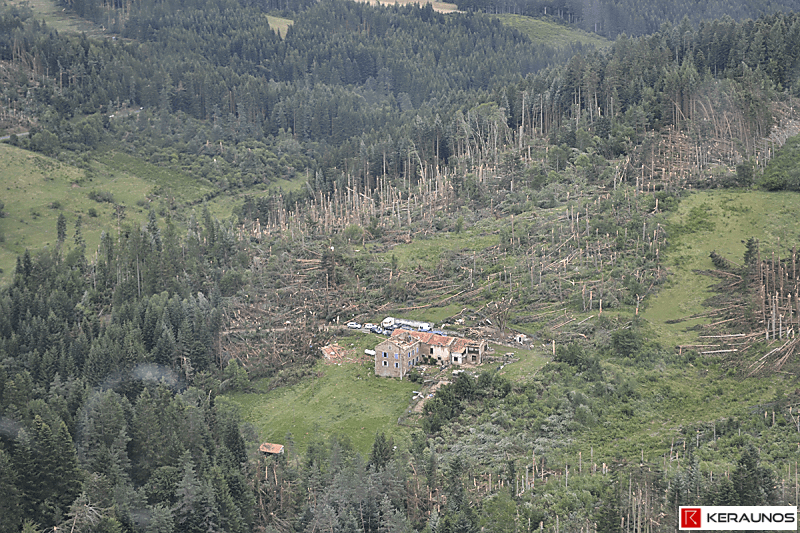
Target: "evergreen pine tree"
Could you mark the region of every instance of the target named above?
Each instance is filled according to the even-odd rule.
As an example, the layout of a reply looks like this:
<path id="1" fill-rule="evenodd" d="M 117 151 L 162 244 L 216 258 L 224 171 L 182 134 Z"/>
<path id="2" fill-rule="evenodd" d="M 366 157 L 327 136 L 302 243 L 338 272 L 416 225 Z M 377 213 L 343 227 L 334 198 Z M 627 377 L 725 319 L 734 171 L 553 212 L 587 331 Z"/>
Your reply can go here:
<path id="1" fill-rule="evenodd" d="M 619 533 L 621 525 L 620 503 L 619 496 L 615 488 L 608 489 L 602 500 L 602 505 L 598 507 L 595 512 L 594 519 L 596 523 L 597 533 Z M 615 480 L 614 487 L 618 486 Z"/>
<path id="2" fill-rule="evenodd" d="M 228 419 L 222 423 L 225 425 L 223 431 L 224 443 L 237 463 L 241 467 L 245 465 L 247 461 L 246 445 L 239 429 L 237 419 Z"/>
<path id="3" fill-rule="evenodd" d="M 167 320 L 159 323 L 160 325 L 157 329 L 159 336 L 157 341 L 149 357 L 157 364 L 168 368 L 175 366 L 177 352 L 175 340 L 170 326 Z"/>
<path id="4" fill-rule="evenodd" d="M 772 505 L 774 501 L 774 482 L 772 472 L 759 464 L 759 452 L 752 444 L 748 444 L 744 449 L 736 467 L 732 472 L 731 479 L 733 486 L 738 496 L 739 505 Z"/>
<path id="5" fill-rule="evenodd" d="M 210 481 L 214 491 L 216 508 L 219 510 L 219 525 L 222 530 L 231 533 L 242 533 L 244 530 L 244 523 L 240 509 L 232 495 L 225 477 L 222 472 L 222 468 L 218 465 L 213 465 L 210 471 Z"/>
<path id="6" fill-rule="evenodd" d="M 388 498 L 385 494 L 381 500 L 380 509 L 380 522 L 379 533 L 410 533 L 412 530 L 408 521 L 404 514 L 400 512 L 392 506 Z"/>
<path id="7" fill-rule="evenodd" d="M 713 485 L 706 494 L 704 500 L 704 505 L 719 506 L 734 506 L 739 505 L 739 497 L 730 478 L 725 475 L 714 481 Z"/>
<path id="8" fill-rule="evenodd" d="M 376 435 L 370 455 L 369 463 L 376 471 L 380 471 L 386 468 L 387 464 L 391 461 L 394 451 L 394 443 L 392 438 L 387 439 L 384 433 L 380 432 L 381 433 L 376 433 Z"/>
<path id="9" fill-rule="evenodd" d="M 149 515 L 144 530 L 145 533 L 172 533 L 174 530 L 174 525 L 171 511 L 165 506 L 159 504 L 148 507 Z"/>
<path id="10" fill-rule="evenodd" d="M 53 442 L 55 453 L 55 467 L 52 473 L 52 488 L 56 496 L 60 508 L 66 510 L 78 496 L 82 488 L 82 482 L 83 474 L 79 466 L 77 452 L 71 436 L 65 423 L 61 420 L 53 437 Z"/>
<path id="11" fill-rule="evenodd" d="M 447 495 L 447 504 L 441 517 L 438 531 L 457 533 L 475 533 L 478 529 L 478 519 L 474 509 L 468 502 L 466 492 L 463 485 L 462 476 L 466 467 L 464 459 L 459 456 L 453 456 L 448 467 L 445 490 Z"/>
<path id="12" fill-rule="evenodd" d="M 112 484 L 122 483 L 127 476 L 130 465 L 127 454 L 128 426 L 127 421 L 130 417 L 131 407 L 126 398 L 111 390 L 96 393 L 88 400 L 80 419 L 80 431 L 79 448 L 81 460 L 89 471 L 108 476 Z"/>
<path id="13" fill-rule="evenodd" d="M 62 243 L 65 241 L 66 237 L 67 226 L 66 222 L 66 218 L 63 213 L 60 213 L 57 222 L 57 242 Z"/>
<path id="14" fill-rule="evenodd" d="M 16 481 L 21 505 L 21 514 L 25 517 L 38 516 L 38 505 L 42 497 L 38 479 L 43 474 L 38 469 L 38 465 L 36 461 L 37 447 L 30 433 L 25 429 L 20 429 L 18 433 L 12 463 L 12 471 L 24 474 Z"/>
<path id="15" fill-rule="evenodd" d="M 197 477 L 191 456 L 187 451 L 181 459 L 181 465 L 183 469 L 183 477 L 176 490 L 177 503 L 172 507 L 176 528 L 183 533 L 206 533 L 218 527 L 217 507 L 212 486 L 208 483 L 201 482 Z"/>
<path id="16" fill-rule="evenodd" d="M 22 505 L 23 516 L 38 517 L 39 525 L 47 527 L 57 524 L 66 515 L 70 505 L 80 492 L 80 475 L 74 448 L 65 424 L 61 421 L 55 434 L 39 415 L 35 415 L 29 432 L 20 429 L 13 461 L 14 470 L 18 473 L 24 473 L 19 478 L 18 487 Z"/>
<path id="17" fill-rule="evenodd" d="M 76 220 L 74 230 L 75 230 L 74 237 L 74 242 L 76 247 L 80 249 L 85 249 L 85 242 L 84 238 L 82 234 L 82 217 L 78 216 Z"/>
<path id="18" fill-rule="evenodd" d="M 363 533 L 363 529 L 359 525 L 357 520 L 352 510 L 348 508 L 344 512 L 340 512 L 338 516 L 338 533 Z"/>
<path id="19" fill-rule="evenodd" d="M 135 484 L 141 485 L 147 481 L 157 466 L 160 458 L 158 451 L 158 444 L 161 439 L 161 428 L 158 413 L 158 406 L 149 389 L 145 388 L 137 400 L 131 424 L 131 440 L 129 448 L 131 452 L 132 468 L 131 476 Z"/>
<path id="20" fill-rule="evenodd" d="M 20 494 L 16 485 L 18 478 L 18 473 L 14 470 L 9 455 L 0 447 L 0 514 L 3 518 L 0 521 L 0 533 L 15 533 L 19 531 L 22 517 L 20 506 Z M 27 475 L 24 471 L 22 475 Z"/>

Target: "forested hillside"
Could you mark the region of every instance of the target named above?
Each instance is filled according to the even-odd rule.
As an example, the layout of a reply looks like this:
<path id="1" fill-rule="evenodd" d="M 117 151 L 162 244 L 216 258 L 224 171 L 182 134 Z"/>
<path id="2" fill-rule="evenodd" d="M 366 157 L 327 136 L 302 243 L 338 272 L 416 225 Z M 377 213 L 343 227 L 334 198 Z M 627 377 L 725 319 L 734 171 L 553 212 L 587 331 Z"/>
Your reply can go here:
<path id="1" fill-rule="evenodd" d="M 502 120 L 512 137 L 522 133 L 557 134 L 567 115 L 576 127 L 599 139 L 599 150 L 608 158 L 619 154 L 626 139 L 633 148 L 647 131 L 661 131 L 697 114 L 746 112 L 745 120 L 733 120 L 748 145 L 769 134 L 772 95 L 795 85 L 799 26 L 794 15 L 773 17 L 741 25 L 728 21 L 710 23 L 693 32 L 687 26 L 671 28 L 638 41 L 620 40 L 609 54 L 583 53 L 562 67 L 521 78 L 555 60 L 552 49 L 530 46 L 522 35 L 484 17 L 465 15 L 446 16 L 419 8 L 377 8 L 359 4 L 323 3 L 304 13 L 282 41 L 268 29 L 262 16 L 232 9 L 193 8 L 196 14 L 177 21 L 154 10 L 157 20 L 130 18 L 123 33 L 136 41 L 93 41 L 84 37 L 56 36 L 21 14 L 7 14 L 3 57 L 27 75 L 34 92 L 7 83 L 5 96 L 16 117 L 38 119 L 27 146 L 53 156 L 63 149 L 99 148 L 109 137 L 139 156 L 196 173 L 224 189 L 252 186 L 309 169 L 317 189 L 332 191 L 332 182 L 347 173 L 371 189 L 380 175 L 420 177 L 413 159 L 433 168 L 462 156 L 468 139 Z M 110 121 L 114 111 L 140 107 L 144 111 Z M 489 100 L 503 111 L 493 115 L 478 106 Z M 203 33 L 218 26 L 219 34 Z M 561 50 L 562 58 L 576 50 Z M 744 149 L 748 156 L 758 147 Z"/>
<path id="2" fill-rule="evenodd" d="M 661 30 L 664 23 L 678 25 L 685 20 L 691 25 L 696 26 L 702 22 L 729 18 L 736 21 L 742 21 L 780 12 L 788 13 L 796 10 L 799 6 L 795 0 L 741 2 L 720 0 L 711 2 L 679 1 L 669 3 L 635 0 L 612 1 L 607 0 L 461 0 L 456 3 L 461 10 L 494 13 L 514 13 L 537 17 L 546 16 L 610 38 L 623 34 L 630 36 L 641 36 Z"/>
<path id="3" fill-rule="evenodd" d="M 53 216 L 52 238 L 19 255 L 9 282 L 0 293 L 0 531 L 64 530 L 101 532 L 484 531 L 673 531 L 679 504 L 797 503 L 798 366 L 791 341 L 800 323 L 796 301 L 796 232 L 777 223 L 796 212 L 792 160 L 796 133 L 800 14 L 661 25 L 674 14 L 652 10 L 639 31 L 658 18 L 660 31 L 637 38 L 620 37 L 608 50 L 540 45 L 483 13 L 436 14 L 429 6 L 381 7 L 342 1 L 291 4 L 210 0 L 116 3 L 75 2 L 65 6 L 109 31 L 100 37 L 54 32 L 26 8 L 4 8 L 0 17 L 2 123 L 11 144 L 71 166 L 75 189 L 117 214 L 93 250 L 83 236 L 84 207 L 50 203 L 37 209 Z M 264 437 L 242 419 L 242 398 L 315 381 L 327 372 L 318 349 L 335 338 L 364 350 L 364 336 L 348 336 L 339 323 L 407 313 L 492 339 L 498 359 L 441 387 L 430 400 L 380 428 L 370 448 L 339 432 L 280 436 L 287 453 L 267 459 L 254 451 Z M 673 288 L 688 251 L 713 231 L 721 247 L 701 268 L 725 283 L 680 298 L 697 327 L 669 337 L 643 318 L 660 291 Z M 146 223 L 125 220 L 122 196 L 88 187 L 99 167 L 122 161 L 134 171 L 166 170 L 139 205 Z M 768 229 L 751 224 L 746 248 L 722 233 L 734 216 L 755 212 Z M 748 190 L 784 191 L 780 212 L 747 204 Z M 516 332 L 530 336 L 524 356 L 501 358 Z M 283 38 L 267 26 L 267 12 L 294 20 Z M 712 202 L 682 211 L 696 188 Z M 191 199 L 169 181 L 195 180 Z M 330 397 L 350 397 L 346 379 Z M 218 219 L 211 214 L 223 206 L 234 216 Z M 747 342 L 719 341 L 698 340 L 744 336 Z"/>
<path id="4" fill-rule="evenodd" d="M 19 87 L 9 92 L 14 109 L 33 108 L 43 117 L 41 125 L 57 138 L 44 134 L 30 139 L 37 149 L 54 155 L 60 148 L 97 147 L 100 133 L 112 125 L 92 113 L 110 114 L 126 106 L 146 108 L 136 124 L 113 125 L 134 150 L 156 161 L 177 156 L 186 168 L 218 182 L 223 188 L 262 183 L 311 165 L 310 155 L 324 173 L 366 153 L 374 160 L 391 151 L 391 164 L 397 167 L 398 152 L 408 150 L 415 115 L 422 113 L 431 117 L 461 104 L 473 95 L 570 56 L 581 47 L 562 49 L 531 45 L 527 38 L 489 18 L 464 16 L 449 19 L 428 9 L 407 7 L 386 9 L 351 3 L 324 3 L 304 13 L 282 40 L 268 28 L 264 14 L 251 8 L 202 3 L 183 6 L 179 14 L 167 4 L 141 8 L 143 15 L 127 20 L 121 34 L 135 42 L 96 42 L 77 37 L 57 37 L 31 24 L 23 27 L 19 16 L 8 19 L 18 28 L 5 34 L 4 57 L 35 76 L 59 73 L 57 86 L 43 87 L 34 102 L 21 103 Z M 159 139 L 155 141 L 147 125 L 156 120 Z M 74 114 L 88 116 L 83 121 L 68 121 Z M 422 152 L 426 159 L 449 155 Z M 36 107 L 51 105 L 49 115 Z M 213 166 L 215 156 L 224 156 Z"/>

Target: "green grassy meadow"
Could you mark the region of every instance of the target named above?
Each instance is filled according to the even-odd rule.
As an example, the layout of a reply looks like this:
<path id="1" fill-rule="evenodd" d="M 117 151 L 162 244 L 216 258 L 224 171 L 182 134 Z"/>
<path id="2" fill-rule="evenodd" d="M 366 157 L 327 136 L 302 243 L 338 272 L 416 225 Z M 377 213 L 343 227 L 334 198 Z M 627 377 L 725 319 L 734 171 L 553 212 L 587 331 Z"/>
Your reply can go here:
<path id="1" fill-rule="evenodd" d="M 698 332 L 690 327 L 713 320 L 706 318 L 686 319 L 692 315 L 708 311 L 703 302 L 713 294 L 710 288 L 716 281 L 695 271 L 714 269 L 708 254 L 715 250 L 733 263 L 741 264 L 747 238 L 756 237 L 761 243 L 762 256 L 776 249 L 785 255 L 800 238 L 795 214 L 800 206 L 800 194 L 784 192 L 778 193 L 746 190 L 696 191 L 683 199 L 677 212 L 669 216 L 667 232 L 672 235 L 665 259 L 670 276 L 667 286 L 649 301 L 642 313 L 648 336 L 669 352 L 680 343 L 698 343 Z M 754 412 L 763 412 L 784 391 L 797 388 L 793 376 L 777 374 L 767 377 L 742 378 L 711 356 L 688 364 L 670 365 L 632 365 L 614 360 L 605 362 L 618 373 L 636 382 L 640 397 L 629 409 L 623 404 L 618 405 L 619 413 L 608 417 L 605 424 L 581 435 L 581 444 L 594 446 L 596 452 L 607 457 L 629 457 L 649 450 L 651 460 L 668 451 L 672 441 L 683 441 L 686 427 L 698 427 L 703 434 L 713 431 L 713 426 L 728 418 L 743 420 L 751 418 Z M 700 449 L 701 468 L 705 471 L 721 468 L 717 455 L 714 463 L 707 463 L 705 457 L 714 455 L 710 444 L 705 453 Z M 771 438 L 766 432 L 762 437 L 765 443 Z M 782 468 L 781 464 L 773 464 L 774 469 Z"/>
<path id="2" fill-rule="evenodd" d="M 451 304 L 438 307 L 408 310 L 403 312 L 403 317 L 413 320 L 425 321 L 432 322 L 438 326 L 442 324 L 447 319 L 459 313 L 463 308 L 463 306 L 456 304 Z"/>
<path id="3" fill-rule="evenodd" d="M 0 183 L 4 188 L 0 197 L 5 205 L 5 217 L 0 220 L 0 232 L 4 236 L 0 246 L 0 281 L 6 282 L 13 272 L 17 256 L 29 248 L 33 253 L 43 247 L 55 245 L 56 239 L 56 225 L 59 214 L 63 213 L 67 220 L 67 244 L 71 246 L 77 217 L 82 217 L 82 232 L 89 252 L 99 245 L 101 231 L 115 230 L 119 222 L 126 224 L 138 224 L 145 220 L 148 194 L 152 192 L 154 184 L 147 179 L 109 168 L 101 163 L 91 163 L 89 170 L 75 167 L 47 157 L 0 143 Z M 88 197 L 92 191 L 112 193 L 115 202 L 125 206 L 124 219 L 118 220 L 114 206 L 110 203 L 94 201 Z M 96 216 L 89 216 L 92 209 Z"/>
<path id="4" fill-rule="evenodd" d="M 215 190 L 211 184 L 174 169 L 164 168 L 112 149 L 97 152 L 80 167 L 15 147 L 6 143 L 0 143 L 0 194 L 6 216 L 0 220 L 0 283 L 7 282 L 13 272 L 17 257 L 27 249 L 34 253 L 56 243 L 56 224 L 59 214 L 63 213 L 67 220 L 67 245 L 71 247 L 76 218 L 82 217 L 82 232 L 90 255 L 97 248 L 102 231 L 115 232 L 119 226 L 143 224 L 150 209 L 154 209 L 162 225 L 166 208 L 201 210 L 200 203 Z M 208 200 L 207 205 L 212 215 L 222 220 L 228 219 L 241 205 L 244 197 L 240 195 L 220 195 Z M 305 184 L 305 176 L 299 176 L 293 180 L 280 180 L 270 184 L 262 193 L 297 190 Z M 97 202 L 88 196 L 92 193 L 110 193 L 114 202 Z M 123 216 L 118 219 L 115 203 L 123 207 Z M 248 194 L 260 194 L 249 190 Z"/>
<path id="5" fill-rule="evenodd" d="M 499 233 L 486 233 L 476 230 L 467 230 L 458 234 L 449 233 L 429 238 L 423 238 L 415 239 L 412 243 L 395 245 L 383 258 L 388 262 L 395 255 L 399 269 L 411 271 L 420 266 L 426 269 L 434 269 L 439 262 L 443 252 L 459 252 L 470 253 L 474 250 L 479 252 L 500 242 Z"/>
<path id="6" fill-rule="evenodd" d="M 411 392 L 420 386 L 407 380 L 386 379 L 375 377 L 373 363 L 330 365 L 320 362 L 314 369 L 316 377 L 304 379 L 301 383 L 268 391 L 258 388 L 267 385 L 268 379 L 254 383 L 256 392 L 234 394 L 229 398 L 238 405 L 243 420 L 254 425 L 263 441 L 283 443 L 290 432 L 298 449 L 303 451 L 312 440 L 333 434 L 347 435 L 357 450 L 367 454 L 371 448 L 376 433 L 382 431 L 399 442 L 406 441 L 412 429 L 397 425 L 397 421 L 410 406 Z"/>
<path id="7" fill-rule="evenodd" d="M 397 4 L 402 5 L 413 4 L 430 4 L 433 10 L 442 13 L 446 13 L 457 12 L 457 4 L 439 1 L 425 2 L 418 2 L 414 0 L 360 0 L 370 4 L 391 5 Z"/>
<path id="8" fill-rule="evenodd" d="M 293 24 L 292 20 L 275 16 L 270 15 L 266 15 L 270 28 L 277 32 L 281 38 L 285 38 L 287 32 L 289 27 Z"/>
<path id="9" fill-rule="evenodd" d="M 159 222 L 163 224 L 164 207 L 198 203 L 214 189 L 210 184 L 197 180 L 181 172 L 153 165 L 126 154 L 111 150 L 95 154 L 95 158 L 81 168 L 0 142 L 0 183 L 5 189 L 0 197 L 4 204 L 5 217 L 0 219 L 0 283 L 8 281 L 13 271 L 17 257 L 27 249 L 35 252 L 56 243 L 56 224 L 59 214 L 64 214 L 67 220 L 67 245 L 71 247 L 76 219 L 80 216 L 82 220 L 82 232 L 90 255 L 99 244 L 101 232 L 116 232 L 120 226 L 144 224 L 150 208 L 158 213 Z M 218 197 L 209 203 L 209 210 L 220 219 L 228 218 L 240 201 L 226 197 Z M 111 195 L 113 202 L 99 202 L 89 198 L 92 193 L 106 193 Z M 119 218 L 115 204 L 121 206 L 123 215 Z"/>
<path id="10" fill-rule="evenodd" d="M 195 203 L 214 190 L 213 185 L 196 179 L 182 172 L 172 169 L 157 166 L 125 153 L 110 150 L 104 153 L 98 154 L 98 161 L 112 172 L 117 172 L 135 176 L 146 180 L 152 184 L 152 189 L 154 193 L 167 198 L 174 198 L 181 203 Z"/>
<path id="11" fill-rule="evenodd" d="M 704 421 L 710 425 L 713 421 L 728 417 L 745 417 L 753 406 L 770 400 L 779 386 L 780 380 L 765 378 L 737 379 L 727 376 L 726 372 L 712 361 L 707 364 L 699 363 L 689 365 L 664 367 L 657 365 L 651 369 L 631 368 L 615 363 L 609 363 L 617 371 L 638 382 L 641 397 L 632 416 L 622 414 L 622 408 L 618 417 L 608 417 L 612 421 L 616 421 L 592 432 L 592 438 L 602 450 L 602 443 L 615 442 L 614 447 L 622 446 L 631 448 L 642 447 L 663 451 L 664 445 L 668 446 L 671 437 L 677 437 L 681 428 Z"/>
<path id="12" fill-rule="evenodd" d="M 90 36 L 101 35 L 103 30 L 91 22 L 81 18 L 75 15 L 69 14 L 53 0 L 9 0 L 8 4 L 12 6 L 29 7 L 33 12 L 37 20 L 43 21 L 50 27 L 60 32 L 75 33 L 85 33 Z"/>
<path id="13" fill-rule="evenodd" d="M 243 192 L 227 191 L 226 194 L 219 195 L 207 201 L 207 205 L 210 213 L 215 217 L 221 220 L 225 220 L 229 218 L 239 211 L 244 201 L 246 196 L 255 197 L 267 196 L 279 192 L 286 192 L 295 191 L 305 186 L 306 182 L 305 174 L 298 173 L 297 177 L 291 180 L 281 179 L 277 179 L 271 182 L 267 185 L 260 185 L 247 190 Z M 198 183 L 196 187 L 201 187 Z"/>
<path id="14" fill-rule="evenodd" d="M 574 42 L 579 42 L 585 45 L 591 45 L 601 49 L 610 46 L 613 42 L 594 34 L 550 21 L 521 15 L 509 14 L 494 15 L 504 24 L 516 29 L 530 38 L 533 43 L 550 45 L 557 47 L 564 46 Z"/>
<path id="15" fill-rule="evenodd" d="M 800 194 L 791 192 L 779 192 L 719 190 L 696 191 L 683 199 L 676 213 L 670 217 L 667 229 L 669 244 L 665 264 L 670 273 L 669 281 L 647 305 L 642 315 L 651 325 L 663 344 L 674 345 L 696 341 L 696 333 L 689 330 L 694 325 L 711 322 L 705 318 L 688 319 L 691 315 L 708 311 L 702 304 L 712 294 L 710 287 L 716 282 L 713 278 L 694 272 L 714 268 L 709 256 L 713 250 L 733 263 L 741 264 L 745 249 L 744 241 L 751 237 L 759 239 L 762 256 L 780 251 L 783 257 L 790 252 L 793 245 L 800 243 L 800 228 L 797 224 L 796 214 L 800 208 Z"/>
<path id="16" fill-rule="evenodd" d="M 490 343 L 490 348 L 494 349 L 494 355 L 499 356 L 508 353 L 513 353 L 515 358 L 519 358 L 519 361 L 504 365 L 503 369 L 498 371 L 500 375 L 505 377 L 513 382 L 523 382 L 530 381 L 547 363 L 551 357 L 550 353 L 547 348 L 543 347 L 531 350 L 519 347 L 512 347 Z M 499 365 L 491 365 L 496 369 Z"/>

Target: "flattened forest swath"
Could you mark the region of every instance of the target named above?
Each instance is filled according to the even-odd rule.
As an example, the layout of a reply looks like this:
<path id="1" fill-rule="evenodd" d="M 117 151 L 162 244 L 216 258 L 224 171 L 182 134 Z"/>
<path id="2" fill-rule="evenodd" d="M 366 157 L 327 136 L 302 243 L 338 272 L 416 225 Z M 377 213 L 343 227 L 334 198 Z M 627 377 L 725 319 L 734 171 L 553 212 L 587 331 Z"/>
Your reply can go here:
<path id="1" fill-rule="evenodd" d="M 796 504 L 800 428 L 796 342 L 800 319 L 797 280 L 797 104 L 800 21 L 792 3 L 730 3 L 695 12 L 682 4 L 627 6 L 597 3 L 459 3 L 460 12 L 442 14 L 427 6 L 381 6 L 347 2 L 255 2 L 232 0 L 109 2 L 74 0 L 41 12 L 15 2 L 0 7 L 0 149 L 0 275 L 0 531 L 273 532 L 673 531 L 679 505 Z M 489 341 L 491 362 L 458 374 L 425 364 L 403 381 L 377 378 L 367 355 L 383 337 L 343 327 L 348 321 L 377 322 L 389 315 L 435 323 L 457 334 Z M 514 28 L 546 27 L 562 36 L 547 42 Z M 324 362 L 319 348 L 334 342 L 342 348 L 341 361 Z M 265 441 L 284 444 L 284 454 L 267 457 L 256 450 Z M 617 40 L 599 49 L 579 29 Z M 535 15 L 536 25 L 488 13 Z"/>

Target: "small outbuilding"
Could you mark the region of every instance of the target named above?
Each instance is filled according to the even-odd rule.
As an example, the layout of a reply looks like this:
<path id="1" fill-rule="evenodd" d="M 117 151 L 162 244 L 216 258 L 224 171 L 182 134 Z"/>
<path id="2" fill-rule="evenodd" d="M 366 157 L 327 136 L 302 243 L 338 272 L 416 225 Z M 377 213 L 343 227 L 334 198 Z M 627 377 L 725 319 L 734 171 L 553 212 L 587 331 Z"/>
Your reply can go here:
<path id="1" fill-rule="evenodd" d="M 346 354 L 346 349 L 334 343 L 320 348 L 323 356 L 326 361 L 335 361 L 340 360 L 344 358 Z"/>
<path id="2" fill-rule="evenodd" d="M 259 451 L 267 455 L 276 455 L 284 453 L 284 445 L 269 443 L 264 443 L 259 447 Z"/>

